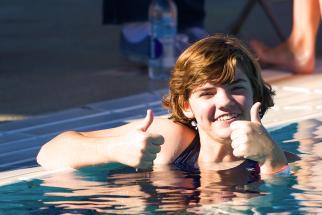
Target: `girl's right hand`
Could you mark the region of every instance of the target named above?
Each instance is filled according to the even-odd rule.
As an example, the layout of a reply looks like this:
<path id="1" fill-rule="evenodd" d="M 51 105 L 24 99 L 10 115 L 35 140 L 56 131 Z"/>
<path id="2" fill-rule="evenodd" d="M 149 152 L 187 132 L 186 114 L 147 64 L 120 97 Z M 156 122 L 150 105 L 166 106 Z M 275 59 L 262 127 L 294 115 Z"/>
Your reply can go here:
<path id="1" fill-rule="evenodd" d="M 147 114 L 141 125 L 135 130 L 123 136 L 123 135 L 113 144 L 107 144 L 107 152 L 112 161 L 124 164 L 135 168 L 142 169 L 151 169 L 153 166 L 153 161 L 157 158 L 157 153 L 161 151 L 161 146 L 164 142 L 164 139 L 162 135 L 148 133 L 147 131 L 153 121 L 153 113 L 151 110 L 147 110 Z"/>

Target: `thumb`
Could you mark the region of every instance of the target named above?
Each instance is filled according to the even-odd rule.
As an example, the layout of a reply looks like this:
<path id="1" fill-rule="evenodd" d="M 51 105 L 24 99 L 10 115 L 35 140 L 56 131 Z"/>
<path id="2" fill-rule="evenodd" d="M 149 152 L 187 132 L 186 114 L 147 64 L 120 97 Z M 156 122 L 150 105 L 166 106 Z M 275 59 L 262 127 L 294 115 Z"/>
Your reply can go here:
<path id="1" fill-rule="evenodd" d="M 138 130 L 142 130 L 140 131 L 146 132 L 151 124 L 152 124 L 154 116 L 154 115 L 151 109 L 148 109 L 146 115 L 146 116 L 141 124 L 138 128 Z"/>
<path id="2" fill-rule="evenodd" d="M 251 122 L 256 122 L 261 123 L 261 119 L 259 113 L 261 104 L 260 102 L 256 102 L 251 108 L 250 112 Z"/>

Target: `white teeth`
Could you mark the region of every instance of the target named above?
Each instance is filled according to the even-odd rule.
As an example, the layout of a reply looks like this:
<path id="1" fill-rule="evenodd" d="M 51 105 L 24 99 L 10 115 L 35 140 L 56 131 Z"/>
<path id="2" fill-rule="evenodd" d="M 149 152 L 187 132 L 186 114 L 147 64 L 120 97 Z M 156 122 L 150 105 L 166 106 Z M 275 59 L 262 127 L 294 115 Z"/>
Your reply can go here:
<path id="1" fill-rule="evenodd" d="M 238 116 L 238 114 L 225 114 L 223 115 L 218 118 L 217 117 L 217 121 L 225 121 L 235 118 L 239 117 Z"/>

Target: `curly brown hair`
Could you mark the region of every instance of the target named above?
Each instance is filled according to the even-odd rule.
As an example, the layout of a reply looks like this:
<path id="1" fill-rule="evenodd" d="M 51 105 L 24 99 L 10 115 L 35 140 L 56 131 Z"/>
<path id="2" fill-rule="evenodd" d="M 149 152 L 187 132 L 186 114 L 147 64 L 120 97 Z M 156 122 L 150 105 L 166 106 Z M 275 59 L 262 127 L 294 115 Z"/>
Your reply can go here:
<path id="1" fill-rule="evenodd" d="M 235 72 L 239 66 L 245 73 L 250 81 L 253 91 L 253 102 L 261 102 L 260 116 L 262 117 L 269 107 L 274 106 L 273 98 L 274 92 L 269 84 L 264 81 L 261 75 L 261 69 L 257 61 L 247 47 L 240 40 L 235 37 L 221 34 L 214 34 L 195 43 L 185 50 L 179 57 L 173 69 L 169 83 L 169 93 L 164 97 L 163 102 L 164 107 L 168 109 L 170 113 L 170 118 L 177 122 L 190 125 L 192 119 L 187 118 L 183 112 L 184 102 L 188 101 L 192 91 L 197 87 L 202 85 L 208 82 L 214 84 L 225 84 L 230 83 L 234 80 Z"/>

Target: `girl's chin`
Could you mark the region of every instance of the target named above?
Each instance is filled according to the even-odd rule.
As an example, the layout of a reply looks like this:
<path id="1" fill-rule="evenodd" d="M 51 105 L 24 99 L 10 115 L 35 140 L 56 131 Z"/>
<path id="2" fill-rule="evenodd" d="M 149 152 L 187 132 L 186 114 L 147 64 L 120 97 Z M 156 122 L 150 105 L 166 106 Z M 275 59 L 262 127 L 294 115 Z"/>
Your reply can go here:
<path id="1" fill-rule="evenodd" d="M 226 121 L 218 121 L 214 123 L 216 123 L 215 127 L 218 129 L 230 129 L 230 127 L 231 123 L 235 121 L 236 120 L 228 120 Z"/>
<path id="2" fill-rule="evenodd" d="M 223 139 L 227 139 L 231 140 L 231 128 L 230 130 L 229 126 L 225 128 L 219 128 L 215 129 L 214 133 L 215 133 L 218 138 Z"/>

